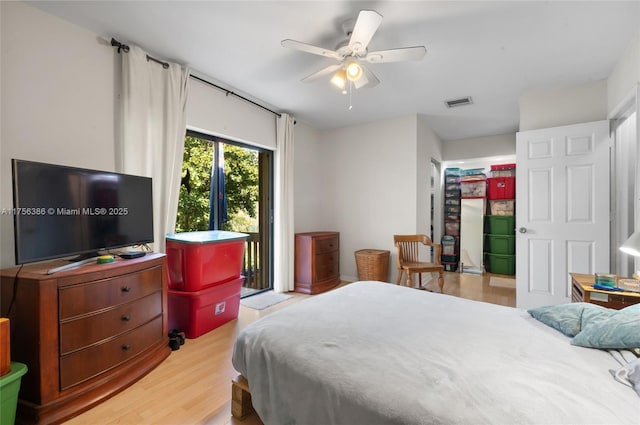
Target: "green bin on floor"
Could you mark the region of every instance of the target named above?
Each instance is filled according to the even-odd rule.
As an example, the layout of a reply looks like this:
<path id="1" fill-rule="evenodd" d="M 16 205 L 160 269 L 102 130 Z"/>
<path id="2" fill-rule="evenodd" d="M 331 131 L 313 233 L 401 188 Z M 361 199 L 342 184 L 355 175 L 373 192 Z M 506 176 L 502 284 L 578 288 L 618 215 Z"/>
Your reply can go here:
<path id="1" fill-rule="evenodd" d="M 20 389 L 21 378 L 27 371 L 27 365 L 17 362 L 11 362 L 11 371 L 0 378 L 0 425 L 13 425 L 15 422 L 15 418 L 17 406 L 19 389 Z"/>
<path id="2" fill-rule="evenodd" d="M 496 274 L 515 275 L 515 255 L 505 255 L 501 254 L 485 253 L 486 257 L 488 258 L 488 262 L 490 267 L 490 272 Z"/>

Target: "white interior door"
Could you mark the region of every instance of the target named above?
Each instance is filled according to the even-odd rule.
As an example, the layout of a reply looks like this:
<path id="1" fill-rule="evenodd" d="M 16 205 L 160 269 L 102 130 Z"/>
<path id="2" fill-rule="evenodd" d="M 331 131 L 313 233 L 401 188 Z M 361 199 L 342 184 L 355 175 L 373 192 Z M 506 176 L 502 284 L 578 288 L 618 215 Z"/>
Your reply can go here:
<path id="1" fill-rule="evenodd" d="M 517 133 L 516 146 L 516 306 L 522 308 L 570 302 L 571 287 L 569 273 L 609 272 L 609 168 L 610 141 L 608 121 L 593 122 Z"/>

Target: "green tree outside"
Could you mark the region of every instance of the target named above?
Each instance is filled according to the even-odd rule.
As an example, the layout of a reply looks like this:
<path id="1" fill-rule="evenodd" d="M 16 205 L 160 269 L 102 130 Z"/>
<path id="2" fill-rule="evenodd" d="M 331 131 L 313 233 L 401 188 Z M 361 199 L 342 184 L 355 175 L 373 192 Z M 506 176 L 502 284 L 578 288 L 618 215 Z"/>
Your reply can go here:
<path id="1" fill-rule="evenodd" d="M 224 145 L 225 185 L 228 209 L 228 221 L 222 225 L 222 230 L 245 232 L 258 232 L 258 205 L 259 193 L 258 162 L 258 152 L 232 145 Z"/>
<path id="2" fill-rule="evenodd" d="M 204 139 L 186 135 L 182 175 L 185 181 L 181 184 L 176 225 L 176 232 L 196 231 L 209 230 L 211 174 L 213 164 L 214 144 Z M 227 196 L 227 209 L 228 221 L 222 225 L 222 230 L 245 232 L 258 232 L 258 204 L 259 190 L 258 167 L 258 152 L 248 149 L 226 144 L 220 144 L 224 150 L 225 189 Z M 189 177 L 187 182 L 187 171 Z"/>

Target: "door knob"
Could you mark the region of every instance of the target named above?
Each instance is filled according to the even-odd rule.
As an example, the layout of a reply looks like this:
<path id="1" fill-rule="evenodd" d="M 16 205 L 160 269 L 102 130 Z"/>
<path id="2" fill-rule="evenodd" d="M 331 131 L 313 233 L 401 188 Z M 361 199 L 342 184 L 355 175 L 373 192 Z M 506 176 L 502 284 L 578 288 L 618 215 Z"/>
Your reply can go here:
<path id="1" fill-rule="evenodd" d="M 523 233 L 527 233 L 527 229 L 524 227 L 520 227 L 518 230 L 519 232 L 525 234 Z"/>

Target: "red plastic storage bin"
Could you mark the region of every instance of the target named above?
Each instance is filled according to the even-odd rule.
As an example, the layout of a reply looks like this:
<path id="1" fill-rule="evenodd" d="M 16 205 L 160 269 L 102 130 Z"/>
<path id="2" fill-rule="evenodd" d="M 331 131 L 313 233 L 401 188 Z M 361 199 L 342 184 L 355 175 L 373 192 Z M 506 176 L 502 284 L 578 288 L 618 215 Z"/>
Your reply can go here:
<path id="1" fill-rule="evenodd" d="M 501 164 L 491 165 L 490 169 L 493 171 L 498 170 L 508 170 L 515 169 L 516 167 L 516 163 L 511 163 L 507 164 Z"/>
<path id="2" fill-rule="evenodd" d="M 492 165 L 490 173 L 491 177 L 495 177 L 514 176 L 516 175 L 516 166 L 515 162 L 510 164 Z"/>
<path id="3" fill-rule="evenodd" d="M 487 179 L 488 194 L 487 198 L 491 200 L 500 199 L 515 199 L 515 177 L 504 177 L 491 177 Z"/>
<path id="4" fill-rule="evenodd" d="M 187 338 L 196 338 L 238 317 L 240 301 L 241 286 L 245 277 L 241 276 L 234 280 L 205 289 L 193 292 L 168 290 L 168 321 L 170 329 L 177 329 L 184 332 Z"/>
<path id="5" fill-rule="evenodd" d="M 198 232 L 188 232 L 166 235 L 166 252 L 169 276 L 168 283 L 169 289 L 185 291 L 197 291 L 235 279 L 241 274 L 244 256 L 245 242 L 248 234 L 223 231 L 200 231 Z"/>

